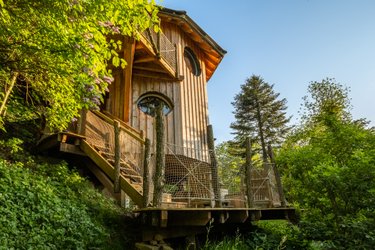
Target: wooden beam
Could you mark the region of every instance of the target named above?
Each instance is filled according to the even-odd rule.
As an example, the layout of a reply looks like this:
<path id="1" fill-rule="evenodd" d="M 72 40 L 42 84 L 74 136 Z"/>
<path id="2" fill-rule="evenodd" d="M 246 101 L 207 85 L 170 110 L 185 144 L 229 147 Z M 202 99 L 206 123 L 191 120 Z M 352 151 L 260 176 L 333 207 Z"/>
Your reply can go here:
<path id="1" fill-rule="evenodd" d="M 169 210 L 168 215 L 168 226 L 206 226 L 211 219 L 212 218 L 210 210 L 198 210 L 193 212 L 189 211 L 186 212 L 182 211 L 178 211 L 176 212 L 172 210 Z"/>
<path id="2" fill-rule="evenodd" d="M 124 68 L 123 72 L 124 76 L 124 93 L 123 98 L 124 106 L 123 104 L 124 109 L 123 112 L 124 116 L 123 119 L 126 123 L 130 121 L 130 117 L 132 89 L 132 79 L 133 65 L 135 50 L 135 42 L 133 38 L 127 38 L 127 40 L 124 39 L 125 45 L 126 43 L 124 50 L 124 58 L 128 65 Z"/>
<path id="3" fill-rule="evenodd" d="M 136 59 L 134 62 L 134 64 L 138 64 L 143 63 L 156 61 L 157 59 L 156 57 L 152 56 L 148 57 L 144 57 L 139 59 Z"/>
<path id="4" fill-rule="evenodd" d="M 144 143 L 144 139 L 141 131 L 139 131 L 133 128 L 127 124 L 111 115 L 107 112 L 101 113 L 103 112 L 95 111 L 89 111 L 91 112 L 98 116 L 105 121 L 110 124 L 113 125 L 115 120 L 120 122 L 121 126 L 121 130 L 122 128 L 124 131 L 135 139 L 141 142 L 142 143 Z"/>
<path id="5" fill-rule="evenodd" d="M 38 143 L 36 150 L 37 153 L 46 151 L 52 148 L 60 146 L 59 145 L 58 136 L 57 134 L 53 134 L 43 139 L 39 142 Z"/>
<path id="6" fill-rule="evenodd" d="M 88 159 L 85 165 L 95 176 L 105 188 L 109 191 L 112 196 L 114 196 L 114 191 L 113 193 L 114 187 L 113 182 L 109 179 L 107 175 L 96 165 L 90 161 Z"/>
<path id="7" fill-rule="evenodd" d="M 114 180 L 114 167 L 93 148 L 92 148 L 84 139 L 80 145 L 80 146 L 83 152 L 85 152 L 87 156 L 93 160 L 97 166 L 101 168 L 106 175 L 112 180 Z M 120 181 L 121 189 L 132 199 L 135 204 L 141 207 L 142 207 L 143 202 L 143 198 L 141 193 L 126 180 L 123 176 L 120 176 Z"/>
<path id="8" fill-rule="evenodd" d="M 135 45 L 135 49 L 137 50 L 141 50 L 145 48 L 143 44 L 144 43 L 138 42 L 136 42 Z"/>
<path id="9" fill-rule="evenodd" d="M 249 215 L 249 214 L 248 210 L 243 210 L 237 211 L 238 210 L 234 211 L 228 211 L 229 215 L 229 217 L 226 223 L 243 223 L 248 219 Z"/>
<path id="10" fill-rule="evenodd" d="M 63 142 L 61 142 L 60 145 L 60 151 L 63 152 L 79 155 L 81 155 L 85 156 L 86 154 L 81 151 L 79 147 L 79 146 L 74 145 Z"/>
<path id="11" fill-rule="evenodd" d="M 160 69 L 156 68 L 141 66 L 137 66 L 139 65 L 135 66 L 134 65 L 134 69 L 136 69 L 148 71 L 162 73 L 166 73 L 165 70 L 158 68 Z"/>
<path id="12" fill-rule="evenodd" d="M 143 77 L 156 79 L 171 82 L 181 81 L 184 79 L 182 78 L 176 78 L 169 76 L 171 75 L 160 73 L 147 71 L 141 70 L 136 70 L 136 68 L 133 72 L 134 75 Z"/>

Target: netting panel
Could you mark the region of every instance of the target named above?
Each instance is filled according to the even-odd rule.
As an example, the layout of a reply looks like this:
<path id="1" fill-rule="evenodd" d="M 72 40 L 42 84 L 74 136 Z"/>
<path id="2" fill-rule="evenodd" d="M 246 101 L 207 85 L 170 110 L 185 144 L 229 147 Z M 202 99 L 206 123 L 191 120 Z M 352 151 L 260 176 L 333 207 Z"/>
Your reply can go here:
<path id="1" fill-rule="evenodd" d="M 175 45 L 162 33 L 155 33 L 154 29 L 149 29 L 142 33 L 145 38 L 151 43 L 153 42 L 156 46 L 159 46 L 158 50 L 159 48 L 160 55 L 168 64 L 175 71 L 177 63 L 176 52 L 176 50 Z M 160 40 L 158 40 L 158 36 L 160 36 Z"/>
<path id="2" fill-rule="evenodd" d="M 87 142 L 98 150 L 110 156 L 114 156 L 114 130 L 113 125 L 106 122 L 92 112 L 88 111 L 86 114 L 86 119 L 85 134 Z"/>
<path id="3" fill-rule="evenodd" d="M 87 142 L 95 148 L 112 163 L 114 163 L 115 147 L 115 141 L 114 126 L 93 113 L 93 112 L 88 111 L 86 115 L 86 125 L 85 134 Z M 120 142 L 120 160 L 122 173 L 128 176 L 132 176 L 136 181 L 141 182 L 141 179 L 137 176 L 142 176 L 143 172 L 142 165 L 143 167 L 143 143 L 135 138 L 127 132 L 125 128 L 120 127 L 120 132 L 119 136 Z"/>
<path id="4" fill-rule="evenodd" d="M 170 201 L 177 202 L 185 202 L 189 206 L 196 206 L 200 204 L 210 205 L 213 200 L 214 195 L 212 189 L 212 180 L 211 167 L 208 162 L 203 161 L 186 156 L 182 154 L 177 154 L 178 150 L 176 152 L 176 146 L 171 144 L 165 144 L 165 166 L 164 193 L 170 197 Z M 208 155 L 208 151 L 204 154 Z M 156 157 L 152 156 L 152 160 Z M 154 168 L 154 163 L 152 164 Z"/>
<path id="5" fill-rule="evenodd" d="M 264 206 L 268 201 L 268 205 L 273 207 L 280 206 L 280 200 L 279 195 L 277 189 L 276 180 L 273 169 L 273 164 L 265 164 L 264 168 L 253 168 L 251 172 L 251 188 L 253 196 L 254 206 Z"/>

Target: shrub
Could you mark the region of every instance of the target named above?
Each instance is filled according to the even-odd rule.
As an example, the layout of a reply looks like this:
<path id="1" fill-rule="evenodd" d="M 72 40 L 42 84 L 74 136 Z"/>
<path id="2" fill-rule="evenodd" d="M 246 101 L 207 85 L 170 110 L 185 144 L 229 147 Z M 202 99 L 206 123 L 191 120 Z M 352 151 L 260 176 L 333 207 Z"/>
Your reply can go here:
<path id="1" fill-rule="evenodd" d="M 95 248 L 106 249 L 121 248 L 125 240 L 117 231 L 123 226 L 123 220 L 124 211 L 115 205 L 113 201 L 105 197 L 91 187 L 89 183 L 76 172 L 70 170 L 65 162 L 61 162 L 54 164 L 48 163 L 44 160 L 39 160 L 23 151 L 19 145 L 23 142 L 17 139 L 0 143 L 0 184 L 0 249 L 91 249 Z"/>

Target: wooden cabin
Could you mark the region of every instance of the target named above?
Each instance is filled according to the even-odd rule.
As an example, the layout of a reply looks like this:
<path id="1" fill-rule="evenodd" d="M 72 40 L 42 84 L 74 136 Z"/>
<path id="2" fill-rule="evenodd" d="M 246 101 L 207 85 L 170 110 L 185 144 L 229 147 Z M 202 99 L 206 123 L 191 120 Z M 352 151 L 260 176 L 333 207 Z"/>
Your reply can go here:
<path id="1" fill-rule="evenodd" d="M 154 185 L 152 177 L 155 173 L 155 150 L 156 141 L 155 118 L 147 113 L 148 97 L 157 97 L 169 104 L 168 114 L 164 119 L 165 148 L 164 201 L 166 206 L 196 207 L 201 206 L 213 206 L 218 197 L 216 193 L 220 187 L 213 171 L 212 160 L 208 145 L 208 129 L 209 121 L 208 114 L 207 83 L 214 73 L 226 52 L 189 17 L 186 12 L 167 9 L 162 9 L 159 14 L 162 32 L 156 33 L 152 30 L 146 30 L 136 39 L 126 37 L 122 38 L 124 46 L 120 52 L 128 64 L 125 69 L 112 67 L 114 81 L 110 86 L 100 111 L 83 111 L 77 125 L 71 127 L 69 132 L 57 134 L 60 151 L 88 156 L 87 166 L 100 182 L 114 195 L 121 193 L 128 195 L 138 207 L 146 207 L 151 203 Z M 258 198 L 266 202 L 268 207 L 274 206 L 270 188 L 266 189 Z M 40 151 L 52 146 L 53 138 L 41 142 Z M 267 172 L 262 178 L 258 177 L 265 188 L 266 179 L 270 180 Z M 245 197 L 243 196 L 238 206 L 246 207 Z M 254 192 L 259 194 L 262 187 L 254 186 Z M 149 148 L 146 144 L 147 138 L 150 142 Z"/>
<path id="2" fill-rule="evenodd" d="M 233 177 L 233 183 L 239 185 L 234 188 L 221 185 L 218 176 L 218 167 L 214 152 L 212 129 L 209 125 L 207 91 L 207 83 L 214 73 L 226 52 L 191 19 L 185 12 L 166 9 L 162 9 L 159 14 L 161 21 L 162 34 L 148 30 L 139 35 L 138 39 L 126 37 L 122 38 L 124 46 L 120 52 L 128 64 L 125 69 L 112 67 L 114 81 L 110 86 L 99 111 L 82 111 L 79 120 L 66 131 L 42 137 L 38 145 L 38 151 L 58 152 L 61 157 L 82 163 L 83 167 L 103 189 L 123 204 L 128 196 L 139 209 L 133 211 L 141 217 L 142 240 L 155 242 L 170 238 L 190 236 L 207 232 L 207 227 L 213 227 L 221 232 L 233 232 L 239 228 L 251 228 L 252 221 L 275 219 L 291 219 L 295 217 L 295 209 L 284 206 L 276 187 L 272 167 L 250 170 L 250 184 L 246 178 L 247 194 L 251 198 L 247 200 L 243 188 L 243 180 L 239 181 L 239 176 Z M 162 166 L 161 178 L 157 179 L 159 166 Z M 240 193 L 230 193 L 231 189 Z M 156 203 L 154 197 L 159 197 Z"/>
<path id="3" fill-rule="evenodd" d="M 226 52 L 209 36 L 183 11 L 178 11 L 167 9 L 162 9 L 159 14 L 161 21 L 161 33 L 156 33 L 152 30 L 148 30 L 139 35 L 139 40 L 125 37 L 123 41 L 125 46 L 121 52 L 128 64 L 125 69 L 113 68 L 114 81 L 110 86 L 101 111 L 109 117 L 118 119 L 135 133 L 139 133 L 141 137 L 151 139 L 151 155 L 154 155 L 156 135 L 155 128 L 155 118 L 141 111 L 138 101 L 141 96 L 148 93 L 168 99 L 173 104 L 173 110 L 165 118 L 166 166 L 166 181 L 169 186 L 178 184 L 180 189 L 195 178 L 195 182 L 209 181 L 209 155 L 207 143 L 208 110 L 207 89 L 207 83 L 223 58 Z M 204 177 L 189 177 L 189 171 L 202 172 L 204 168 Z M 132 158 L 138 158 L 133 165 L 141 164 L 141 150 L 138 150 Z M 180 190 L 179 196 L 183 201 L 188 191 Z M 92 132 L 86 132 L 86 137 L 97 137 Z M 204 195 L 206 199 L 210 196 L 208 189 Z M 202 166 L 196 167 L 190 167 L 198 162 Z M 206 183 L 202 189 L 207 189 L 210 184 Z M 196 189 L 195 196 L 201 196 Z M 194 196 L 193 192 L 189 192 L 189 197 Z M 98 127 L 98 121 L 94 121 L 94 125 Z M 142 166 L 137 166 L 142 173 Z M 93 115 L 89 114 L 89 121 Z M 150 194 L 153 189 L 151 184 Z"/>
<path id="4" fill-rule="evenodd" d="M 154 121 L 153 117 L 147 115 L 138 108 L 137 101 L 140 96 L 147 92 L 159 93 L 170 99 L 174 106 L 173 110 L 166 118 L 165 130 L 167 143 L 174 146 L 174 152 L 193 158 L 204 160 L 204 156 L 198 155 L 198 151 L 207 149 L 208 104 L 207 95 L 207 83 L 223 58 L 226 52 L 191 19 L 182 11 L 176 11 L 168 9 L 161 9 L 160 14 L 162 33 L 157 34 L 153 31 L 149 30 L 140 35 L 140 39 L 136 40 L 125 38 L 123 55 L 128 64 L 125 69 L 113 69 L 115 81 L 110 87 L 104 103 L 103 110 L 126 123 L 133 128 L 140 131 L 153 142 L 155 141 Z"/>

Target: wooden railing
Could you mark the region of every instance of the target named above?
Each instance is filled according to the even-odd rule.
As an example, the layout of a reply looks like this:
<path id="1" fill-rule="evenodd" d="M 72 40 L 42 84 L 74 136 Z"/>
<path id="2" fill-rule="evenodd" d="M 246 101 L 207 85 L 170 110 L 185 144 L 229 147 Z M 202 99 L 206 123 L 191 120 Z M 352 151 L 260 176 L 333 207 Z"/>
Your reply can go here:
<path id="1" fill-rule="evenodd" d="M 143 161 L 143 153 L 145 140 L 142 133 L 137 131 L 126 124 L 97 111 L 88 111 L 82 116 L 84 127 L 80 133 L 86 137 L 86 141 L 102 153 L 107 155 L 107 157 L 115 160 L 117 151 L 119 153 L 120 163 L 125 164 L 134 170 L 137 175 L 142 176 L 143 168 L 142 169 Z M 118 134 L 116 131 L 116 126 L 118 130 Z M 117 141 L 119 144 L 115 145 Z"/>
<path id="2" fill-rule="evenodd" d="M 147 44 L 151 45 L 152 49 L 156 56 L 164 60 L 167 65 L 162 65 L 167 67 L 167 70 L 177 77 L 178 77 L 177 53 L 176 44 L 173 44 L 164 34 L 160 32 L 156 33 L 153 29 L 148 29 L 140 34 L 140 39 L 147 47 Z"/>

